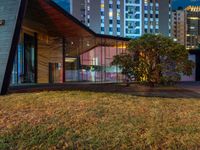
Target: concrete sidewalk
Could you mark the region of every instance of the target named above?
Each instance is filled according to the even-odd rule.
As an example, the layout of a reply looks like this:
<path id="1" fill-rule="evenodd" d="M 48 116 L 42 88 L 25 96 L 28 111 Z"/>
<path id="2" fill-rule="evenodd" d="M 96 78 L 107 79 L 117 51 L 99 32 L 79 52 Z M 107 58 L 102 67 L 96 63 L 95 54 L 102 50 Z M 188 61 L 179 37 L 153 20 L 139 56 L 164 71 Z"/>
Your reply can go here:
<path id="1" fill-rule="evenodd" d="M 147 86 L 136 84 L 131 84 L 131 86 L 126 88 L 125 84 L 99 84 L 83 83 L 85 84 L 79 83 L 65 83 L 61 84 L 40 84 L 30 85 L 14 86 L 10 87 L 9 93 L 14 93 L 32 92 L 47 91 L 53 91 L 57 90 L 64 91 L 62 90 L 73 91 L 82 91 L 99 92 L 114 93 L 118 93 L 132 95 L 138 96 L 155 97 L 177 98 L 200 98 L 200 84 L 184 83 L 180 83 L 176 86 L 170 87 L 154 87 L 154 88 Z M 198 88 L 198 93 L 197 91 Z"/>
<path id="2" fill-rule="evenodd" d="M 200 94 L 200 82 L 181 82 L 177 84 L 177 87 L 180 88 L 187 90 L 189 90 Z"/>

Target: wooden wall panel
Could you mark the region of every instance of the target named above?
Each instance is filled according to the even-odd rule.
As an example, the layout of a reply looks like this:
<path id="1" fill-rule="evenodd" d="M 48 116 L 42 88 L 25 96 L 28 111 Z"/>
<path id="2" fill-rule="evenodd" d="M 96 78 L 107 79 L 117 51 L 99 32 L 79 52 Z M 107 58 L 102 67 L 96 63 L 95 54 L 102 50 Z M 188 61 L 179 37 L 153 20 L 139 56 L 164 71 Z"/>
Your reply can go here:
<path id="1" fill-rule="evenodd" d="M 39 39 L 38 42 L 38 83 L 48 83 L 49 81 L 49 63 L 60 63 L 62 67 L 63 65 L 63 61 L 62 44 L 62 39 L 57 38 L 53 37 L 49 37 L 48 40 L 43 40 Z M 62 81 L 62 77 L 60 78 L 60 82 Z M 62 71 L 61 74 L 62 75 Z"/>
<path id="2" fill-rule="evenodd" d="M 61 64 L 61 68 L 63 68 L 63 52 L 62 41 L 62 37 L 49 35 L 45 27 L 45 25 L 38 22 L 33 20 L 35 19 L 25 18 L 23 24 L 23 32 L 28 32 L 37 33 L 38 41 L 38 46 L 37 59 L 38 61 L 37 66 L 38 64 L 37 73 L 37 82 L 40 83 L 48 83 L 49 81 L 49 63 L 59 63 Z M 62 80 L 62 75 L 60 78 L 60 83 Z M 61 76 L 62 74 L 62 69 L 61 71 Z M 34 26 L 31 25 L 35 24 L 34 25 Z"/>

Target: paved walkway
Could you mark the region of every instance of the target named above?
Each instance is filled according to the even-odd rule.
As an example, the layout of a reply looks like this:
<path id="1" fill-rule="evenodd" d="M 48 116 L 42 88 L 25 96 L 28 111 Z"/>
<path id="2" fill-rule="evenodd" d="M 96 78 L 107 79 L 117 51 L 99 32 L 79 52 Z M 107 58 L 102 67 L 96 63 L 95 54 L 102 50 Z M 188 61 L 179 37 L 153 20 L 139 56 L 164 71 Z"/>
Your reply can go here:
<path id="1" fill-rule="evenodd" d="M 178 84 L 177 87 L 192 91 L 200 94 L 200 82 L 182 82 Z"/>
<path id="2" fill-rule="evenodd" d="M 27 92 L 49 91 L 56 90 L 74 90 L 81 91 L 102 92 L 115 93 L 128 94 L 138 96 L 157 97 L 178 98 L 199 98 L 200 100 L 200 83 L 180 83 L 175 87 L 157 87 L 153 88 L 146 86 L 135 84 L 133 84 L 129 87 L 127 87 L 123 84 L 105 84 L 77 83 L 66 83 L 62 84 L 40 84 L 30 85 L 16 86 L 10 87 L 10 93 Z"/>

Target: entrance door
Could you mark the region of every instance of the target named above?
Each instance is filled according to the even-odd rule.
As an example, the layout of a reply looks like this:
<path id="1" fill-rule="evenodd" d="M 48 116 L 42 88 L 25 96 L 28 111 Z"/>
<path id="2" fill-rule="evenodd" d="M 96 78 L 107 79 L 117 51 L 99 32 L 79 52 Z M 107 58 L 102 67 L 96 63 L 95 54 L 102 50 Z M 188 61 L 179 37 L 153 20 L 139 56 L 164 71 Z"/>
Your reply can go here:
<path id="1" fill-rule="evenodd" d="M 62 78 L 61 65 L 60 63 L 49 63 L 49 83 L 61 83 L 62 82 Z"/>

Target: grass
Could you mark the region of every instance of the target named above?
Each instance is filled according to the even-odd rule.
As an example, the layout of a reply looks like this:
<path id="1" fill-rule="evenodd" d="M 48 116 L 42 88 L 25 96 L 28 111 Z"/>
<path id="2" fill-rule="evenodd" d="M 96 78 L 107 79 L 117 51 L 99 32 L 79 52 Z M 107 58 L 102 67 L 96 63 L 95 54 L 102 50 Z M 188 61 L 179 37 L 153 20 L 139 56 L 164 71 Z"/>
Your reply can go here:
<path id="1" fill-rule="evenodd" d="M 81 92 L 79 91 L 54 91 L 50 92 L 44 92 L 20 94 L 14 94 L 0 97 L 0 149 L 4 150 L 9 149 L 96 149 L 200 149 L 200 103 L 199 99 L 192 98 L 188 99 L 180 98 L 172 99 L 168 98 L 144 97 L 140 97 L 123 94 L 107 93 Z"/>

